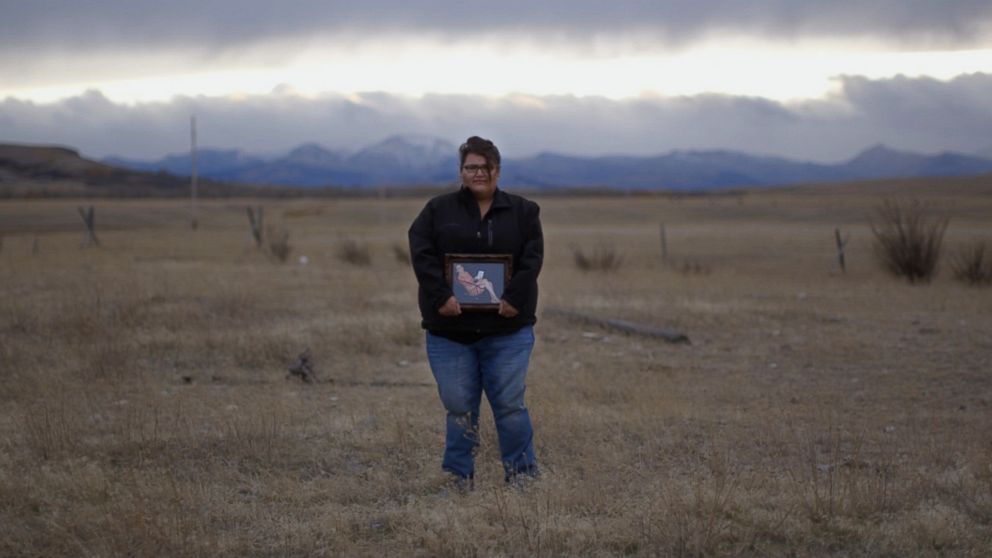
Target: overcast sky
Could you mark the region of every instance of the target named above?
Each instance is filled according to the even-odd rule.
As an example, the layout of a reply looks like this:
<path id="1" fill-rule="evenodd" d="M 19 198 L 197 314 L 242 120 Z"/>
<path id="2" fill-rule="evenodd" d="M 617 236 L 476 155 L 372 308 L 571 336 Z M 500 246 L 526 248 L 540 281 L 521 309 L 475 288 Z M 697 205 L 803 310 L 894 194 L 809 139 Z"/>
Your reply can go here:
<path id="1" fill-rule="evenodd" d="M 473 133 L 494 138 L 508 156 L 547 151 L 577 154 L 651 154 L 677 149 L 730 149 L 824 161 L 842 160 L 876 142 L 914 151 L 992 152 L 992 1 L 846 0 L 659 1 L 429 2 L 304 0 L 284 2 L 175 0 L 171 2 L 4 0 L 0 22 L 0 141 L 71 144 L 90 156 L 121 155 L 148 159 L 187 149 L 189 115 L 197 114 L 202 145 L 273 154 L 310 141 L 337 149 L 354 149 L 398 133 L 432 134 L 456 143 Z"/>

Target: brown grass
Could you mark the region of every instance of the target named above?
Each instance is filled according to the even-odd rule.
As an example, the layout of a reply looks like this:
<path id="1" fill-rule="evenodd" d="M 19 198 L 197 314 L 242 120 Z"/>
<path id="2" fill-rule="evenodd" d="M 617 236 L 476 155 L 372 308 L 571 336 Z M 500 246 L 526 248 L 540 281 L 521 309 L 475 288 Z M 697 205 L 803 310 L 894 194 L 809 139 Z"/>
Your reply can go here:
<path id="1" fill-rule="evenodd" d="M 618 334 L 551 317 L 540 320 L 527 394 L 545 478 L 524 493 L 504 489 L 491 417 L 484 416 L 475 493 L 463 497 L 447 493 L 439 466 L 444 417 L 424 355 L 413 274 L 405 263 L 386 257 L 365 266 L 341 265 L 336 250 L 341 238 L 357 238 L 372 252 L 389 253 L 424 200 L 273 201 L 293 222 L 294 251 L 309 256 L 309 266 L 282 266 L 253 248 L 244 223 L 243 203 L 202 203 L 201 228 L 190 232 L 181 201 L 97 201 L 102 248 L 79 249 L 83 234 L 73 201 L 0 202 L 4 241 L 0 267 L 0 556 L 159 555 L 684 556 L 715 555 L 984 555 L 992 545 L 992 387 L 989 381 L 992 317 L 988 294 L 944 277 L 914 288 L 875 269 L 867 217 L 879 198 L 868 191 L 828 195 L 794 191 L 727 198 L 541 199 L 547 254 L 541 279 L 542 305 L 679 329 L 694 339 L 689 346 Z M 992 197 L 921 190 L 950 209 L 949 241 L 989 235 Z M 570 245 L 594 246 L 606 240 L 624 248 L 624 266 L 611 273 L 577 273 Z M 706 262 L 709 274 L 687 274 L 659 260 L 657 221 L 665 221 L 673 259 Z M 851 230 L 847 275 L 834 274 L 833 228 Z M 317 383 L 287 379 L 287 368 L 310 346 Z"/>

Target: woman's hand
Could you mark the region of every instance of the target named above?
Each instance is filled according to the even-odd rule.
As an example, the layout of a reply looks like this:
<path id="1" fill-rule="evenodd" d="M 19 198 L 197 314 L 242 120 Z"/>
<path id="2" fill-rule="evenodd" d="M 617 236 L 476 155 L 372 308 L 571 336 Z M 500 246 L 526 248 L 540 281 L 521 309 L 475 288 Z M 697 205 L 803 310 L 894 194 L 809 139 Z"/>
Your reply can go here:
<path id="1" fill-rule="evenodd" d="M 452 296 L 438 309 L 438 313 L 443 316 L 450 317 L 454 317 L 461 314 L 460 304 L 454 296 Z M 502 312 L 502 305 L 501 310 Z"/>
<path id="2" fill-rule="evenodd" d="M 509 303 L 502 299 L 501 298 L 499 305 L 499 315 L 506 318 L 510 318 L 515 317 L 519 313 L 518 310 Z"/>

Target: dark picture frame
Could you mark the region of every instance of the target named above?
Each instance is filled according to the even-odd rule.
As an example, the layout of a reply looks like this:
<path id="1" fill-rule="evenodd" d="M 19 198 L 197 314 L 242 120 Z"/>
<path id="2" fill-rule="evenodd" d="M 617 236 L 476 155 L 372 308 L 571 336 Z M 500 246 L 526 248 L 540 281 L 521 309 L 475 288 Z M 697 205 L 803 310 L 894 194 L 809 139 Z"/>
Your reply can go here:
<path id="1" fill-rule="evenodd" d="M 444 267 L 446 281 L 463 310 L 474 311 L 499 311 L 499 301 L 512 276 L 512 254 L 445 254 Z"/>

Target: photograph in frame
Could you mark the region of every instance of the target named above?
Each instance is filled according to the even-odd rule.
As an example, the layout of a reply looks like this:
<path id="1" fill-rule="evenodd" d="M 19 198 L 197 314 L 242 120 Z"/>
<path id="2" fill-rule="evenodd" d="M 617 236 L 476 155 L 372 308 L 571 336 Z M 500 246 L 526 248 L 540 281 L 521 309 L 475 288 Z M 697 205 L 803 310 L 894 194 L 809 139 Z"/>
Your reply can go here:
<path id="1" fill-rule="evenodd" d="M 512 273 L 512 256 L 507 254 L 445 254 L 445 278 L 461 307 L 466 310 L 481 310 L 498 311 L 500 300 Z"/>

